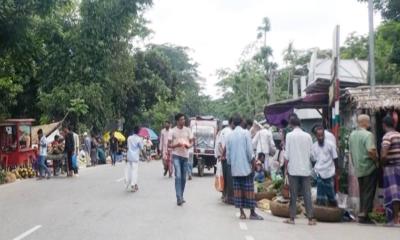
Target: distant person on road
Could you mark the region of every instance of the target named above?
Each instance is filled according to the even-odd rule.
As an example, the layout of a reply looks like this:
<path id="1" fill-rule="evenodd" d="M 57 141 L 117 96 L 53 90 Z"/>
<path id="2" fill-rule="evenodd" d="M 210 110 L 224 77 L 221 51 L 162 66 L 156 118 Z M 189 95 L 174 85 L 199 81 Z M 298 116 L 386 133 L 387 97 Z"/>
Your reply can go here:
<path id="1" fill-rule="evenodd" d="M 176 191 L 177 205 L 180 206 L 185 203 L 184 197 L 183 196 L 185 188 L 188 165 L 189 150 L 193 145 L 194 137 L 191 129 L 185 126 L 186 120 L 184 114 L 178 113 L 175 117 L 176 123 L 176 127 L 173 128 L 171 133 L 169 136 L 169 146 L 172 150 L 172 158 L 174 166 L 175 172 L 175 187 Z"/>
<path id="2" fill-rule="evenodd" d="M 109 144 L 110 148 L 110 153 L 112 162 L 112 166 L 115 166 L 116 162 L 117 155 L 118 151 L 119 144 L 118 140 L 115 136 L 114 130 L 110 136 Z"/>
<path id="3" fill-rule="evenodd" d="M 235 207 L 240 209 L 240 219 L 247 219 L 244 209 L 250 209 L 250 219 L 255 220 L 263 220 L 263 218 L 256 213 L 255 210 L 256 205 L 254 187 L 254 175 L 252 167 L 252 158 L 253 152 L 250 134 L 241 127 L 242 119 L 240 115 L 236 114 L 233 118 L 233 123 L 235 128 L 226 141 L 226 154 L 228 162 L 230 165 L 233 178 L 234 200 Z"/>
<path id="4" fill-rule="evenodd" d="M 38 134 L 39 142 L 39 172 L 40 174 L 38 179 L 41 179 L 45 177 L 45 176 L 43 173 L 44 170 L 46 175 L 47 173 L 47 178 L 48 180 L 51 176 L 51 174 L 45 163 L 46 162 L 47 152 L 47 147 L 48 143 L 46 138 L 43 133 L 43 129 L 39 129 L 37 133 Z"/>
<path id="5" fill-rule="evenodd" d="M 125 171 L 125 178 L 126 188 L 132 190 L 130 191 L 135 192 L 139 190 L 138 185 L 138 171 L 140 156 L 141 152 L 144 158 L 148 158 L 144 149 L 144 143 L 142 138 L 138 135 L 140 131 L 140 126 L 135 126 L 133 130 L 133 134 L 128 137 L 127 144 L 128 149 L 127 156 L 127 163 Z"/>
<path id="6" fill-rule="evenodd" d="M 89 135 L 88 135 L 86 131 L 84 134 L 84 149 L 83 149 L 85 153 L 86 167 L 89 167 L 91 164 L 91 160 L 90 156 L 91 150 L 91 139 Z"/>
<path id="7" fill-rule="evenodd" d="M 311 157 L 311 152 L 313 143 L 311 135 L 303 131 L 300 127 L 300 120 L 294 116 L 290 118 L 289 124 L 294 128 L 291 132 L 287 134 L 285 146 L 285 158 L 288 163 L 288 171 L 290 194 L 290 218 L 284 221 L 284 223 L 291 224 L 295 224 L 295 221 L 297 209 L 297 200 L 298 192 L 301 188 L 303 194 L 307 217 L 309 220 L 309 226 L 316 225 L 316 222 L 313 218 L 313 210 L 311 194 L 311 174 L 312 170 Z"/>
<path id="8" fill-rule="evenodd" d="M 373 211 L 373 203 L 377 186 L 378 176 L 377 164 L 378 164 L 377 152 L 373 134 L 367 130 L 370 126 L 370 117 L 367 115 L 360 115 L 358 118 L 358 128 L 352 132 L 349 138 L 349 148 L 352 162 L 355 168 L 355 172 L 358 179 L 360 195 L 360 204 L 359 223 L 366 224 L 371 224 L 372 222 L 368 215 Z"/>
<path id="9" fill-rule="evenodd" d="M 71 132 L 69 127 L 65 125 L 64 130 L 64 135 L 65 143 L 64 152 L 66 153 L 67 159 L 67 177 L 72 177 L 73 175 L 73 171 L 74 171 L 72 158 L 75 150 L 75 145 L 73 133 Z"/>
<path id="10" fill-rule="evenodd" d="M 91 144 L 91 149 L 90 155 L 91 161 L 91 166 L 96 166 L 98 163 L 98 150 L 99 144 L 97 140 L 95 135 L 93 134 L 92 133 Z"/>
<path id="11" fill-rule="evenodd" d="M 384 172 L 383 182 L 384 188 L 384 205 L 386 210 L 386 214 L 388 222 L 394 226 L 400 226 L 400 182 L 400 133 L 395 130 L 395 126 L 393 118 L 390 116 L 386 116 L 383 120 L 383 128 L 386 133 L 383 138 L 382 142 L 381 157 L 381 161 L 383 166 Z"/>
<path id="12" fill-rule="evenodd" d="M 334 182 L 335 170 L 335 163 L 338 159 L 338 155 L 335 147 L 331 141 L 325 139 L 325 131 L 323 127 L 319 126 L 314 130 L 317 140 L 312 147 L 312 158 L 316 163 L 314 169 L 317 175 L 317 205 L 325 206 L 329 205 L 329 206 L 337 207 L 337 202 L 335 198 Z"/>
<path id="13" fill-rule="evenodd" d="M 172 177 L 173 170 L 173 166 L 171 156 L 171 150 L 168 146 L 168 143 L 169 135 L 171 132 L 171 124 L 169 121 L 165 121 L 164 129 L 162 129 L 160 136 L 160 138 L 159 149 L 162 156 L 162 160 L 164 169 L 164 174 L 162 175 L 166 176 L 169 171 L 169 177 Z"/>

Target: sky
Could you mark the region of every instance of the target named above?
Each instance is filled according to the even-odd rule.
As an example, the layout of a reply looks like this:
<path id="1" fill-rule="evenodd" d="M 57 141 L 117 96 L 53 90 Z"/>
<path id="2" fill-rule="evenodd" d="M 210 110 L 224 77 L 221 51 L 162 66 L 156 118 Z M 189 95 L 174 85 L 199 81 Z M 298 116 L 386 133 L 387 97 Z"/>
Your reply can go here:
<path id="1" fill-rule="evenodd" d="M 321 49 L 332 49 L 333 30 L 336 25 L 340 25 L 341 31 L 341 41 L 343 42 L 348 34 L 352 32 L 363 34 L 368 33 L 368 11 L 367 4 L 355 0 L 203 0 L 154 0 L 154 5 L 145 15 L 150 22 L 149 26 L 154 32 L 150 41 L 157 44 L 170 43 L 191 48 L 189 53 L 193 60 L 199 64 L 199 73 L 206 81 L 204 93 L 215 99 L 221 94 L 215 85 L 218 80 L 215 74 L 218 69 L 225 68 L 235 68 L 245 47 L 256 40 L 257 34 L 257 27 L 260 26 L 264 17 L 269 17 L 271 24 L 271 30 L 267 36 L 267 43 L 274 51 L 274 61 L 283 66 L 282 53 L 292 40 L 296 49 L 307 49 L 317 47 Z M 375 27 L 381 21 L 380 16 L 375 15 Z"/>

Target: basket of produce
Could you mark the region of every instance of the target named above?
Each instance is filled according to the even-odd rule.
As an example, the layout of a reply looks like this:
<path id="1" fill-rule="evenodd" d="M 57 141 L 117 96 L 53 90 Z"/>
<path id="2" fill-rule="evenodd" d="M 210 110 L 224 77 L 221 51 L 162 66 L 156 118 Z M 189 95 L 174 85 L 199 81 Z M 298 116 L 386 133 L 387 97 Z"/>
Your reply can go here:
<path id="1" fill-rule="evenodd" d="M 272 215 L 280 217 L 289 218 L 290 216 L 289 205 L 289 201 L 285 200 L 282 199 L 284 198 L 276 198 L 270 202 L 270 208 Z M 297 214 L 299 214 L 301 213 L 301 209 L 300 204 L 297 204 Z"/>
<path id="2" fill-rule="evenodd" d="M 339 208 L 335 207 L 331 207 L 318 205 L 314 205 L 314 218 L 321 222 L 340 222 L 342 219 L 343 214 L 343 210 Z"/>
<path id="3" fill-rule="evenodd" d="M 256 201 L 259 201 L 265 199 L 272 200 L 275 196 L 276 198 L 276 193 L 272 192 L 259 192 L 261 193 L 256 193 L 255 196 Z"/>

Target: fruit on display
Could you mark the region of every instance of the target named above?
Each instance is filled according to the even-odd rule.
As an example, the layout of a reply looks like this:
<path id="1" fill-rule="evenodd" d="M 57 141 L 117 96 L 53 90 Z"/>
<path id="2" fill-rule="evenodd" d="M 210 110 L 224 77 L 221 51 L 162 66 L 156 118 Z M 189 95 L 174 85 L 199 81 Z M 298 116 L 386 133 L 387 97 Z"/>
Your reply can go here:
<path id="1" fill-rule="evenodd" d="M 16 181 L 16 177 L 14 173 L 10 172 L 8 172 L 6 173 L 5 182 L 7 183 L 11 183 Z"/>
<path id="2" fill-rule="evenodd" d="M 30 167 L 28 168 L 19 168 L 15 169 L 12 171 L 15 175 L 17 179 L 19 179 L 32 178 L 36 176 L 36 174 L 34 170 Z"/>

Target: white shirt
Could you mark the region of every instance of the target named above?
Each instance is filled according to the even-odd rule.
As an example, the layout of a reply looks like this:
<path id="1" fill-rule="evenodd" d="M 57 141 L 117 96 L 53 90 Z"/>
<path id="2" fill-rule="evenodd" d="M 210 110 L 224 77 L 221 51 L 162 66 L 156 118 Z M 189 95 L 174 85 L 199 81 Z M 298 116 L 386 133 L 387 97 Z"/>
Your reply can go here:
<path id="1" fill-rule="evenodd" d="M 43 135 L 41 139 L 40 140 L 40 156 L 47 156 L 47 138 Z"/>
<path id="2" fill-rule="evenodd" d="M 231 127 L 229 126 L 228 126 L 223 129 L 222 130 L 220 136 L 220 142 L 223 148 L 225 148 L 228 137 L 233 131 Z"/>
<path id="3" fill-rule="evenodd" d="M 285 157 L 288 162 L 288 169 L 289 175 L 294 176 L 310 176 L 312 171 L 311 156 L 311 151 L 313 142 L 312 141 L 312 137 L 307 133 L 297 127 L 291 132 L 287 134 L 286 138 L 285 153 Z"/>
<path id="4" fill-rule="evenodd" d="M 336 138 L 330 131 L 326 130 L 324 132 L 325 136 L 325 140 L 330 142 L 335 148 L 336 149 L 337 149 L 336 142 Z"/>
<path id="5" fill-rule="evenodd" d="M 272 132 L 267 129 L 264 128 L 257 132 L 252 141 L 253 147 L 255 150 L 256 148 L 256 154 L 260 153 L 264 153 L 267 159 L 270 153 L 272 153 L 276 151 L 276 147 L 274 142 Z"/>
<path id="6" fill-rule="evenodd" d="M 324 145 L 322 147 L 317 143 L 319 142 L 315 142 L 312 147 L 312 160 L 317 162 L 316 163 L 314 167 L 316 173 L 320 175 L 321 178 L 326 179 L 333 177 L 335 174 L 335 168 L 334 161 L 332 161 L 338 157 L 336 149 L 334 145 L 329 141 L 325 141 Z"/>
<path id="7" fill-rule="evenodd" d="M 127 143 L 128 149 L 127 156 L 127 160 L 130 162 L 138 162 L 139 160 L 140 155 L 140 151 L 143 149 L 144 145 L 142 138 L 135 134 L 129 137 L 128 138 Z"/>

